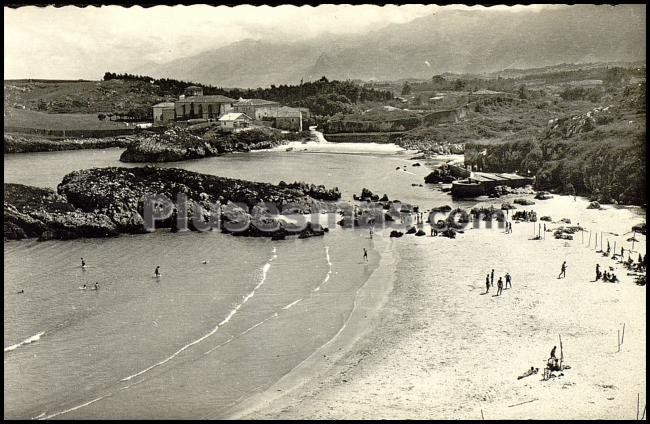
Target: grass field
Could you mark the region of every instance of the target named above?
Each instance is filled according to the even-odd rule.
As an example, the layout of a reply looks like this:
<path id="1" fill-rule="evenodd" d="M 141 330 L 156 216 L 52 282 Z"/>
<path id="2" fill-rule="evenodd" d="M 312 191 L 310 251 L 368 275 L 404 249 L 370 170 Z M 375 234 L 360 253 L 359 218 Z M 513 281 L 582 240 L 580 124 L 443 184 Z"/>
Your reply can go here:
<path id="1" fill-rule="evenodd" d="M 25 128 L 36 129 L 59 130 L 101 130 L 122 129 L 128 127 L 123 123 L 106 120 L 102 121 L 98 119 L 97 114 L 51 114 L 25 109 L 9 108 L 5 110 L 4 125 L 8 128 Z"/>

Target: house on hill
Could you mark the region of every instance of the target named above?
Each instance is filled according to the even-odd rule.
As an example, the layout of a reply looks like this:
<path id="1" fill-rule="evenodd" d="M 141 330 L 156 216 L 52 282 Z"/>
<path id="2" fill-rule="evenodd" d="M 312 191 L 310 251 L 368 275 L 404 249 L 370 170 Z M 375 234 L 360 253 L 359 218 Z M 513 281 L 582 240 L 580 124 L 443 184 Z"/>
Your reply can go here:
<path id="1" fill-rule="evenodd" d="M 283 106 L 277 109 L 274 118 L 274 126 L 279 129 L 294 131 L 303 131 L 302 115 L 302 111 L 300 109 Z"/>
<path id="2" fill-rule="evenodd" d="M 199 96 L 203 96 L 203 88 L 198 86 L 188 86 L 184 91 L 184 97 Z"/>
<path id="3" fill-rule="evenodd" d="M 266 118 L 272 118 L 275 112 L 281 105 L 277 102 L 261 99 L 245 99 L 241 98 L 233 104 L 234 112 L 243 113 L 256 120 L 262 120 Z"/>
<path id="4" fill-rule="evenodd" d="M 180 98 L 175 104 L 175 114 L 177 119 L 206 119 L 208 120 L 217 119 L 221 116 L 232 111 L 235 100 L 221 95 L 209 95 L 205 96 L 201 95 L 199 96 L 192 96 Z"/>
<path id="5" fill-rule="evenodd" d="M 165 102 L 156 104 L 152 107 L 153 109 L 153 115 L 154 123 L 159 123 L 170 122 L 175 120 L 175 106 L 173 102 Z"/>
<path id="6" fill-rule="evenodd" d="M 225 114 L 219 118 L 220 125 L 223 129 L 230 130 L 249 127 L 253 121 L 253 119 L 247 115 L 243 113 L 234 112 L 230 112 Z"/>

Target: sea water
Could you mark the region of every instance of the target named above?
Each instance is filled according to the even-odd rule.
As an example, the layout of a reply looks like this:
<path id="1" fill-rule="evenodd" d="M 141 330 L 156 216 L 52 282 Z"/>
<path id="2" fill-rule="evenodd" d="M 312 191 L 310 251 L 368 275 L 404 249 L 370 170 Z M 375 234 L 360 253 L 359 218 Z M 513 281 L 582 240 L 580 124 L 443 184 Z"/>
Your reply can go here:
<path id="1" fill-rule="evenodd" d="M 330 224 L 331 231 L 323 237 L 277 241 L 227 236 L 216 231 L 171 233 L 165 230 L 143 235 L 123 235 L 117 238 L 62 241 L 5 241 L 4 330 L 5 418 L 190 418 L 213 417 L 253 393 L 264 390 L 337 334 L 353 307 L 355 293 L 376 267 L 380 257 L 366 231 L 343 229 Z M 300 181 L 339 187 L 348 200 L 364 186 L 379 194 L 412 202 L 448 201 L 447 196 L 420 185 L 426 172 L 423 167 L 413 167 L 407 155 L 287 152 L 242 154 L 157 165 L 235 178 L 274 183 Z M 90 167 L 133 166 L 119 162 L 120 149 L 4 155 L 5 181 L 54 188 L 67 172 Z M 162 277 L 154 278 L 154 268 L 160 264 Z M 369 261 L 362 260 L 363 247 L 369 250 Z M 88 267 L 80 268 L 82 256 Z"/>

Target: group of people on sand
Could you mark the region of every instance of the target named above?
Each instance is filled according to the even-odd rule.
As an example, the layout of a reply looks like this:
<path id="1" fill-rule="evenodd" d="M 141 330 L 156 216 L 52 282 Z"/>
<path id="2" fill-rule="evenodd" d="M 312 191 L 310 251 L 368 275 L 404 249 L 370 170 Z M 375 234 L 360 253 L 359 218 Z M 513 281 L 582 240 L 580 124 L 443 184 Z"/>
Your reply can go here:
<path id="1" fill-rule="evenodd" d="M 508 234 L 512 233 L 512 223 L 508 221 L 505 221 L 505 233 Z"/>
<path id="2" fill-rule="evenodd" d="M 619 281 L 616 275 L 612 272 L 610 273 L 606 270 L 603 272 L 600 271 L 600 266 L 598 263 L 596 266 L 596 281 L 600 280 L 602 277 L 602 281 L 607 282 L 617 282 Z M 613 267 L 610 267 L 610 270 L 613 271 Z"/>
<path id="3" fill-rule="evenodd" d="M 497 291 L 495 296 L 501 295 L 504 288 L 504 283 L 503 278 L 505 279 L 505 288 L 512 288 L 512 279 L 509 273 L 507 272 L 504 277 L 500 277 L 497 282 Z M 490 287 L 494 287 L 494 269 L 492 269 L 490 273 L 486 275 L 486 295 L 489 291 Z"/>

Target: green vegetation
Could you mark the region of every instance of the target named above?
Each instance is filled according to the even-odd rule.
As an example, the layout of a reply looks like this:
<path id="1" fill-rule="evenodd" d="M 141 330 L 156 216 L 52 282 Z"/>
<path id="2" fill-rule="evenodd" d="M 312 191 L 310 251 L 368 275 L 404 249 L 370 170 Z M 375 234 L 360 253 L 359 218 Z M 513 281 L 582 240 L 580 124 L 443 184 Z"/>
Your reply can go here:
<path id="1" fill-rule="evenodd" d="M 384 101 L 392 99 L 392 94 L 389 92 L 365 88 L 355 82 L 349 81 L 330 81 L 324 77 L 316 81 L 302 83 L 298 85 L 272 85 L 268 88 L 244 89 L 232 89 L 170 79 L 155 79 L 145 76 L 125 74 L 116 74 L 107 72 L 104 77 L 105 81 L 115 79 L 149 82 L 159 88 L 164 95 L 179 96 L 188 86 L 199 86 L 203 88 L 204 95 L 222 95 L 236 99 L 241 97 L 246 98 L 259 98 L 278 102 L 286 105 L 298 107 L 308 107 L 315 115 L 324 116 L 329 116 L 339 113 L 346 113 L 355 110 L 353 105 L 369 101 Z"/>
<path id="2" fill-rule="evenodd" d="M 490 140 L 479 140 L 465 144 L 465 163 L 487 172 L 511 172 L 530 173 L 536 176 L 536 188 L 541 189 L 588 196 L 601 203 L 646 204 L 645 175 L 646 170 L 645 153 L 645 83 L 621 88 L 611 100 L 612 106 L 590 107 L 585 111 L 585 102 L 567 101 L 561 104 L 571 112 L 543 126 L 537 124 L 535 132 L 517 132 Z"/>
<path id="3" fill-rule="evenodd" d="M 97 114 L 67 113 L 44 113 L 44 112 L 11 108 L 5 111 L 4 124 L 6 128 L 36 128 L 52 130 L 103 130 L 122 129 L 126 128 L 125 123 L 99 119 Z"/>

